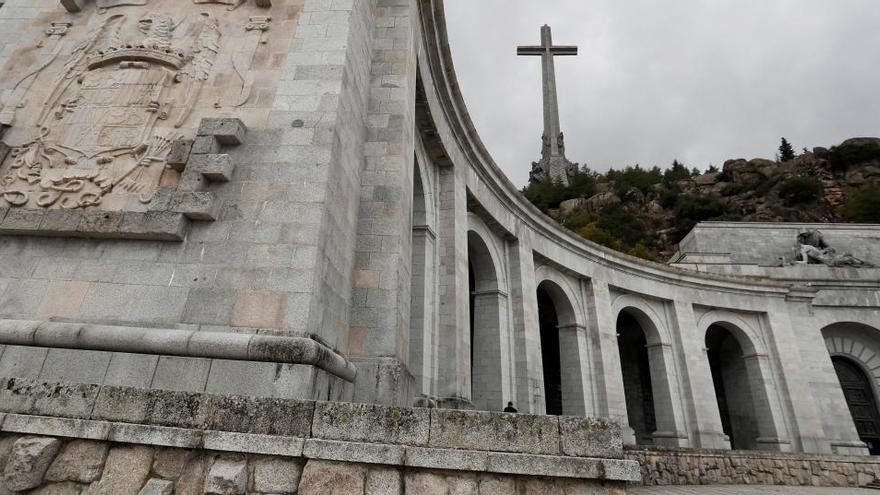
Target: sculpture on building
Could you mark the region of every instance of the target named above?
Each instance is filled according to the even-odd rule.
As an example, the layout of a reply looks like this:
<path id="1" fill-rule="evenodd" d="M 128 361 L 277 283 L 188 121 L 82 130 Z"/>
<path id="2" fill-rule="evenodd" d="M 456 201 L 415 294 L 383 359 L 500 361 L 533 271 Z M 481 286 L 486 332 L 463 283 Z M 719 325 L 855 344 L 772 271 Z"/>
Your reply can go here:
<path id="1" fill-rule="evenodd" d="M 798 234 L 797 240 L 798 244 L 795 264 L 823 264 L 830 267 L 859 267 L 866 268 L 875 266 L 870 263 L 866 262 L 855 257 L 848 253 L 838 254 L 834 248 L 828 245 L 820 231 L 812 229 Z"/>

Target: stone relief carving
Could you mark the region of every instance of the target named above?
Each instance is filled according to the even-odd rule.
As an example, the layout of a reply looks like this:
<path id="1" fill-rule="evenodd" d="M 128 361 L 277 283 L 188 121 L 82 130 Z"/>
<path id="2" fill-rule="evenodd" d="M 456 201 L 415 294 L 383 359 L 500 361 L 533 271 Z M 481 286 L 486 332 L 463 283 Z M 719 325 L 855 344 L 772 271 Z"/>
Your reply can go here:
<path id="1" fill-rule="evenodd" d="M 797 240 L 798 244 L 796 261 L 793 264 L 822 264 L 832 267 L 858 267 L 867 268 L 875 266 L 870 263 L 866 262 L 855 257 L 848 253 L 838 254 L 834 248 L 828 245 L 820 231 L 813 229 L 799 233 Z"/>
<path id="2" fill-rule="evenodd" d="M 121 209 L 132 194 L 142 203 L 149 203 L 165 172 L 165 159 L 173 141 L 181 136 L 167 129 L 156 129 L 157 122 L 169 119 L 174 101 L 184 101 L 174 127 L 179 127 L 186 119 L 217 54 L 217 44 L 220 36 L 216 21 L 207 15 L 202 16 L 196 29 L 196 41 L 192 50 L 171 42 L 177 23 L 169 16 L 157 11 L 136 20 L 136 36 L 126 36 L 124 29 L 129 23 L 125 14 L 114 15 L 105 20 L 86 41 L 75 47 L 46 102 L 36 138 L 12 151 L 12 161 L 0 179 L 0 196 L 13 206 L 69 209 L 97 206 L 115 195 Z"/>
<path id="3" fill-rule="evenodd" d="M 270 27 L 271 17 L 267 16 L 251 16 L 244 29 L 248 33 L 252 33 L 249 40 L 243 46 L 242 53 L 238 56 L 234 56 L 232 62 L 235 72 L 241 82 L 241 87 L 238 97 L 232 106 L 236 107 L 240 107 L 247 103 L 251 96 L 253 85 L 253 80 L 247 76 L 249 70 L 252 66 L 259 47 L 266 44 L 268 40 L 268 31 Z"/>
<path id="4" fill-rule="evenodd" d="M 49 9 L 42 15 L 47 25 L 40 39 L 19 44 L 0 73 L 0 149 L 0 233 L 149 238 L 179 239 L 187 220 L 214 220 L 219 213 L 220 200 L 210 184 L 229 180 L 236 165 L 222 148 L 242 144 L 247 122 L 263 122 L 271 112 L 279 74 L 278 63 L 288 51 L 301 7 L 262 11 L 271 5 L 268 1 L 183 0 L 59 0 L 64 9 Z M 269 28 L 275 16 L 289 28 L 277 36 L 269 36 Z M 216 103 L 229 96 L 228 103 L 219 108 Z M 156 226 L 145 228 L 142 221 L 154 222 Z"/>

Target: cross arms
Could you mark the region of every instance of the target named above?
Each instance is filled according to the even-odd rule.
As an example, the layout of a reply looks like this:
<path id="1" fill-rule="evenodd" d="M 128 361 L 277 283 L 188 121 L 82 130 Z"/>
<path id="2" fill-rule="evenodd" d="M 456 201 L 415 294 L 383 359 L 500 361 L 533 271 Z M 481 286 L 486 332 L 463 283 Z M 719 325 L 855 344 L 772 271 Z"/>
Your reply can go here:
<path id="1" fill-rule="evenodd" d="M 519 46 L 516 53 L 521 56 L 541 56 L 547 54 L 547 48 L 540 46 Z M 578 50 L 577 46 L 554 46 L 549 48 L 549 54 L 556 56 L 573 56 L 578 54 Z"/>

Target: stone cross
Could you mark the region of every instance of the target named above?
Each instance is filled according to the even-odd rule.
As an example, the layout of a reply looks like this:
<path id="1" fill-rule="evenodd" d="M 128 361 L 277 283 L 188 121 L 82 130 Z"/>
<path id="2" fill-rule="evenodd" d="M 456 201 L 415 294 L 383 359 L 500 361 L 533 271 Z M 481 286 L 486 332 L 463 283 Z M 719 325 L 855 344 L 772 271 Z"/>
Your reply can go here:
<path id="1" fill-rule="evenodd" d="M 550 26 L 544 25 L 541 30 L 541 46 L 518 46 L 517 54 L 521 56 L 542 56 L 544 130 L 542 160 L 532 166 L 539 168 L 543 165 L 543 175 L 558 178 L 566 183 L 568 172 L 574 164 L 570 164 L 565 157 L 564 143 L 560 126 L 554 60 L 554 56 L 570 56 L 577 55 L 578 50 L 577 46 L 553 46 Z M 537 170 L 533 170 L 533 180 L 539 180 L 543 177 L 534 177 Z"/>

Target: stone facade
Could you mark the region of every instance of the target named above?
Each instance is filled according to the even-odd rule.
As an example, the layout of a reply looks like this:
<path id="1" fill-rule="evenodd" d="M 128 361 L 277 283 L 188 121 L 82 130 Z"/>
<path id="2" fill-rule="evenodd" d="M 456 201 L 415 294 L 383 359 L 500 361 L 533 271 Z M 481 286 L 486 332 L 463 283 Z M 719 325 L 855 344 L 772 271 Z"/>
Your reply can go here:
<path id="1" fill-rule="evenodd" d="M 642 483 L 646 485 L 687 485 L 708 484 L 735 485 L 739 484 L 837 487 L 864 486 L 876 482 L 880 477 L 880 463 L 872 458 L 864 457 L 820 455 L 797 455 L 773 453 L 717 451 L 692 449 L 680 450 L 671 449 L 659 450 L 627 449 L 626 458 L 640 462 L 642 470 Z"/>
<path id="2" fill-rule="evenodd" d="M 0 9 L 0 45 L 3 139 L 0 156 L 0 371 L 4 432 L 50 437 L 22 448 L 22 459 L 53 459 L 39 482 L 64 471 L 69 447 L 61 438 L 127 444 L 132 456 L 149 456 L 138 445 L 200 450 L 212 491 L 237 490 L 254 482 L 256 454 L 306 459 L 302 481 L 330 477 L 366 487 L 410 479 L 414 485 L 501 486 L 540 484 L 539 477 L 595 480 L 620 455 L 566 434 L 609 421 L 624 424 L 620 442 L 671 448 L 748 449 L 821 455 L 864 454 L 880 445 L 876 398 L 880 395 L 880 269 L 807 265 L 742 268 L 723 260 L 712 268 L 653 264 L 594 245 L 555 224 L 525 200 L 484 149 L 458 90 L 440 0 L 8 0 Z M 356 435 L 340 422 L 312 425 L 311 401 L 431 408 L 406 410 L 414 427 L 383 438 L 368 407 L 358 411 Z M 746 227 L 749 237 L 724 237 L 724 242 L 775 259 L 779 240 L 772 229 Z M 113 491 L 102 446 L 93 447 L 90 467 L 77 470 L 77 486 Z M 525 423 L 450 409 L 500 411 L 510 400 L 522 413 L 555 415 Z M 152 467 L 130 482 L 161 494 L 175 480 Z M 313 460 L 398 467 L 373 477 L 371 468 L 307 467 Z M 422 474 L 420 469 L 531 476 L 533 480 L 494 481 L 485 475 Z M 832 245 L 841 229 L 857 229 L 843 237 L 871 239 L 875 227 L 826 228 Z M 172 230 L 147 228 L 170 215 Z M 837 377 L 842 365 L 852 373 L 846 388 Z M 216 464 L 213 452 L 238 454 Z M 259 430 L 244 428 L 257 414 Z M 178 192 L 192 201 L 179 209 Z"/>

